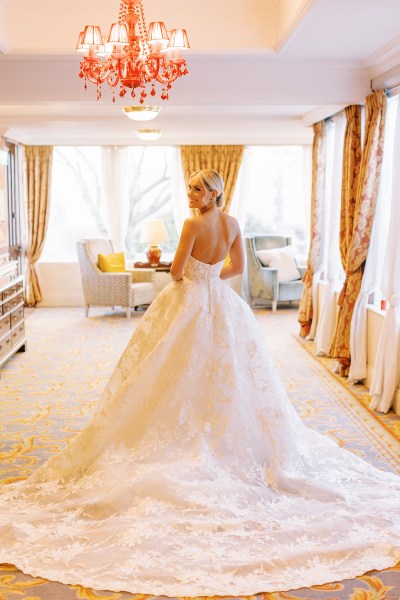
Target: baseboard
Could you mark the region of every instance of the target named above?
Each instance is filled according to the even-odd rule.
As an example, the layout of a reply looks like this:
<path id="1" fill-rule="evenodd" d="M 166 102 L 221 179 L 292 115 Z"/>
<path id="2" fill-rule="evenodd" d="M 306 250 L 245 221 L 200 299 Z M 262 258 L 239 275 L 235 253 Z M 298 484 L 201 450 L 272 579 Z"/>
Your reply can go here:
<path id="1" fill-rule="evenodd" d="M 48 292 L 42 302 L 38 303 L 37 307 L 61 307 L 65 306 L 70 307 L 82 307 L 84 304 L 83 296 L 80 294 L 50 294 Z"/>

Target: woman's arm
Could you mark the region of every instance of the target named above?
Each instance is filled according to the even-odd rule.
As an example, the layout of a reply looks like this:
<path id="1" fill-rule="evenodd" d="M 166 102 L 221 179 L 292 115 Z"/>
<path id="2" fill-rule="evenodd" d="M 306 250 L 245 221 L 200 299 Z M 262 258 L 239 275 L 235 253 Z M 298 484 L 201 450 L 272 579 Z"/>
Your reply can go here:
<path id="1" fill-rule="evenodd" d="M 177 281 L 181 279 L 187 262 L 191 254 L 196 237 L 196 226 L 194 221 L 190 218 L 185 220 L 182 230 L 178 246 L 171 268 L 171 275 L 173 280 Z"/>
<path id="2" fill-rule="evenodd" d="M 243 273 L 245 262 L 244 252 L 243 248 L 242 239 L 239 227 L 238 226 L 238 231 L 235 239 L 229 251 L 229 254 L 231 262 L 223 267 L 220 275 L 221 279 L 227 279 L 236 275 Z"/>

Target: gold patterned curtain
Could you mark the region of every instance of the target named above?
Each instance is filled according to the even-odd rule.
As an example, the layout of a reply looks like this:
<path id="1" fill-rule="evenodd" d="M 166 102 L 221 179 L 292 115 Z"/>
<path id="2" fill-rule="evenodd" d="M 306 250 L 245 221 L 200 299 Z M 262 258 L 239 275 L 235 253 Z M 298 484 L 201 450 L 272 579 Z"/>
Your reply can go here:
<path id="1" fill-rule="evenodd" d="M 25 146 L 25 173 L 27 197 L 27 216 L 28 242 L 26 252 L 28 263 L 26 294 L 26 302 L 28 306 L 34 306 L 43 299 L 36 271 L 35 264 L 41 255 L 46 235 L 49 213 L 49 204 L 53 148 L 49 146 Z"/>
<path id="2" fill-rule="evenodd" d="M 339 312 L 335 331 L 332 341 L 330 352 L 331 356 L 337 358 L 340 365 L 340 373 L 343 377 L 348 374 L 351 359 L 350 354 L 350 329 L 353 310 L 360 288 L 369 246 L 378 192 L 383 152 L 385 119 L 386 115 L 386 96 L 383 90 L 379 90 L 366 98 L 366 117 L 365 140 L 361 158 L 359 174 L 357 181 L 357 189 L 351 238 L 348 239 L 348 249 L 346 267 L 346 278 L 338 300 Z"/>
<path id="3" fill-rule="evenodd" d="M 299 308 L 298 320 L 300 324 L 300 337 L 306 337 L 310 332 L 313 315 L 313 279 L 314 273 L 318 267 L 321 259 L 323 226 L 323 203 L 325 182 L 326 160 L 326 133 L 325 122 L 321 121 L 313 125 L 314 135 L 312 154 L 312 176 L 311 209 L 310 248 L 307 263 L 307 267 L 303 277 L 303 290 Z"/>
<path id="4" fill-rule="evenodd" d="M 193 146 L 181 146 L 181 156 L 185 182 L 187 184 L 191 173 L 203 169 L 212 169 L 218 171 L 224 180 L 224 195 L 225 201 L 222 211 L 229 213 L 229 211 L 244 149 L 244 145 L 195 145 Z"/>
<path id="5" fill-rule="evenodd" d="M 356 205 L 357 187 L 361 160 L 361 106 L 357 105 L 353 105 L 345 108 L 346 120 L 346 126 L 343 153 L 342 187 L 341 202 L 340 225 L 340 252 L 343 269 L 346 270 L 348 255 L 352 237 L 355 207 Z"/>

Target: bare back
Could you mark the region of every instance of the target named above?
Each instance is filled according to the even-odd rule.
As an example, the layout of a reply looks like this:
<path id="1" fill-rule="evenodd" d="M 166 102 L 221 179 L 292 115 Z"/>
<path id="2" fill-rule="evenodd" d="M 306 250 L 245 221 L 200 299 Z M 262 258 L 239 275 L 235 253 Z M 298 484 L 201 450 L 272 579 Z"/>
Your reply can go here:
<path id="1" fill-rule="evenodd" d="M 196 222 L 196 237 L 191 254 L 195 259 L 208 264 L 214 264 L 224 260 L 228 254 L 230 249 L 238 234 L 238 225 L 236 220 L 220 210 L 215 210 L 194 218 Z"/>
<path id="2" fill-rule="evenodd" d="M 171 269 L 171 276 L 176 281 L 182 277 L 185 266 L 190 256 L 201 262 L 209 264 L 215 264 L 225 260 L 229 253 L 230 259 L 230 265 L 224 265 L 221 274 L 221 278 L 226 279 L 242 272 L 244 265 L 244 255 L 239 225 L 235 219 L 215 208 L 199 216 L 193 217 L 185 221 L 176 253 Z"/>

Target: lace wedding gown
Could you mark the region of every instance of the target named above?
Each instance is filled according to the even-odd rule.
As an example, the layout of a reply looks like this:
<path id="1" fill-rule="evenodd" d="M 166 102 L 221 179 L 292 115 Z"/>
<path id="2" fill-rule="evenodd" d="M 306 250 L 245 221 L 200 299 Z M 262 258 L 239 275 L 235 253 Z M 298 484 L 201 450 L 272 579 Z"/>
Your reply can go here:
<path id="1" fill-rule="evenodd" d="M 373 568 L 380 569 L 394 565 L 400 558 L 400 477 L 373 468 L 326 437 L 305 427 L 295 412 L 270 361 L 251 309 L 219 277 L 222 263 L 207 265 L 190 257 L 184 279 L 165 288 L 144 315 L 113 372 L 94 418 L 69 446 L 38 469 L 26 481 L 4 487 L 0 502 L 0 561 L 14 564 L 26 572 L 62 582 L 109 590 L 172 596 L 220 595 L 248 595 L 263 591 L 280 591 L 353 577 Z"/>

